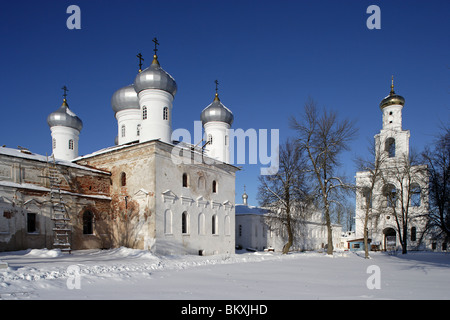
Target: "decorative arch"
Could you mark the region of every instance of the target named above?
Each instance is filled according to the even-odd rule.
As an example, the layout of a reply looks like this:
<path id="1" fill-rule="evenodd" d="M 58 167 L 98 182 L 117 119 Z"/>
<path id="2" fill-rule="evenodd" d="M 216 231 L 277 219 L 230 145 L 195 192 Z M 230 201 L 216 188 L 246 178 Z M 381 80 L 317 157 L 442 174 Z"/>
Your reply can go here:
<path id="1" fill-rule="evenodd" d="M 225 234 L 226 236 L 230 236 L 231 234 L 231 220 L 229 215 L 226 215 L 224 220 L 224 224 Z"/>
<path id="2" fill-rule="evenodd" d="M 205 235 L 206 233 L 205 219 L 205 215 L 202 213 L 200 213 L 198 217 L 198 234 L 201 235 Z"/>
<path id="3" fill-rule="evenodd" d="M 198 185 L 197 183 L 198 190 L 205 190 L 206 186 L 206 180 L 204 176 L 200 176 L 198 179 Z"/>
<path id="4" fill-rule="evenodd" d="M 164 233 L 167 234 L 172 234 L 172 214 L 171 210 L 167 209 L 164 214 Z"/>

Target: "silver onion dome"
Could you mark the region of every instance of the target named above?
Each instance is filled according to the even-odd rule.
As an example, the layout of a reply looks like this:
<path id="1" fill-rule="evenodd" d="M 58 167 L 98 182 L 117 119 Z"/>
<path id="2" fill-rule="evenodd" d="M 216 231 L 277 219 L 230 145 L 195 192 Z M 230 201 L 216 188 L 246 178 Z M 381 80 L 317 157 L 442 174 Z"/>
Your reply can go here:
<path id="1" fill-rule="evenodd" d="M 214 100 L 210 105 L 203 110 L 200 117 L 203 125 L 204 125 L 208 122 L 213 121 L 227 122 L 231 127 L 232 122 L 233 124 L 234 117 L 231 111 L 221 103 L 217 93 L 216 94 Z"/>
<path id="2" fill-rule="evenodd" d="M 153 61 L 151 65 L 136 76 L 134 83 L 135 91 L 138 93 L 144 90 L 149 89 L 157 89 L 162 90 L 168 92 L 173 96 L 175 96 L 177 90 L 177 86 L 174 78 L 163 69 L 161 67 L 155 54 Z"/>
<path id="3" fill-rule="evenodd" d="M 70 127 L 75 129 L 81 131 L 83 124 L 80 118 L 74 113 L 70 110 L 65 98 L 60 108 L 54 112 L 50 114 L 47 118 L 47 122 L 49 127 L 60 126 Z"/>
<path id="4" fill-rule="evenodd" d="M 116 113 L 123 110 L 132 109 L 140 109 L 138 97 L 133 84 L 126 86 L 121 88 L 114 93 L 111 100 L 112 109 Z"/>

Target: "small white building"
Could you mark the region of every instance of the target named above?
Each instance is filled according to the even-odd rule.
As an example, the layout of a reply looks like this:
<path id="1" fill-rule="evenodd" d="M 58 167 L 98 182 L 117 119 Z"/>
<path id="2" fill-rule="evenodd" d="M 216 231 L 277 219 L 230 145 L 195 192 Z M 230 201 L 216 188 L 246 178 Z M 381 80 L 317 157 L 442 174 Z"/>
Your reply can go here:
<path id="1" fill-rule="evenodd" d="M 235 209 L 236 219 L 236 248 L 259 251 L 266 250 L 282 251 L 283 247 L 287 241 L 287 233 L 282 230 L 272 230 L 265 219 L 267 215 L 268 211 L 263 208 L 255 206 L 249 206 L 247 202 L 248 195 L 244 192 L 243 199 L 243 204 L 237 204 Z M 296 232 L 291 250 L 297 250 L 304 251 L 325 249 L 328 241 L 327 238 L 328 233 L 326 223 L 322 220 L 322 216 L 321 212 L 314 212 L 307 221 L 297 221 Z M 341 225 L 332 224 L 333 236 L 334 249 L 343 248 L 341 237 L 342 229 Z"/>

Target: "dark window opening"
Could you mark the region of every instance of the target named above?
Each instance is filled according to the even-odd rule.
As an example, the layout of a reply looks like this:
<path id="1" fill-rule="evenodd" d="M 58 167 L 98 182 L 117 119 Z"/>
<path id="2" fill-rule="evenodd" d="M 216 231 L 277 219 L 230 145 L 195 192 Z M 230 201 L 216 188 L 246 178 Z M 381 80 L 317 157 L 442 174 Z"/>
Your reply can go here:
<path id="1" fill-rule="evenodd" d="M 188 232 L 188 216 L 187 212 L 183 212 L 182 215 L 182 234 L 187 234 Z"/>
<path id="2" fill-rule="evenodd" d="M 33 233 L 37 231 L 36 224 L 36 213 L 27 213 L 27 232 L 29 233 Z"/>
<path id="3" fill-rule="evenodd" d="M 182 177 L 182 186 L 184 187 L 188 187 L 188 177 L 186 173 L 184 173 Z"/>
<path id="4" fill-rule="evenodd" d="M 126 174 L 127 173 L 123 172 L 121 174 L 121 186 L 126 186 Z"/>
<path id="5" fill-rule="evenodd" d="M 395 139 L 391 137 L 392 138 L 388 138 L 385 143 L 385 150 L 388 154 L 388 158 L 395 157 Z"/>
<path id="6" fill-rule="evenodd" d="M 416 235 L 417 231 L 416 227 L 412 227 L 411 230 L 411 241 L 416 241 Z"/>
<path id="7" fill-rule="evenodd" d="M 85 211 L 83 215 L 83 234 L 93 234 L 93 216 L 92 212 L 89 211 Z"/>

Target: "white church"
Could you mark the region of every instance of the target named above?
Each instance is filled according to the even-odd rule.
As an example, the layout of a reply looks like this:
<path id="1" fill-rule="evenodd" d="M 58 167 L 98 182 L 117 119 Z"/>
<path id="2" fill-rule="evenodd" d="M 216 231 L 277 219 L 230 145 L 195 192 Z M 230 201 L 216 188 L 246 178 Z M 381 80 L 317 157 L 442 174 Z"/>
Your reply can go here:
<path id="1" fill-rule="evenodd" d="M 232 112 L 221 103 L 217 90 L 212 102 L 199 113 L 203 125 L 205 141 L 199 146 L 185 145 L 172 140 L 172 121 L 177 85 L 173 77 L 162 68 L 158 59 L 155 40 L 155 53 L 151 65 L 137 73 L 135 78 L 124 82 L 133 83 L 119 89 L 112 95 L 111 105 L 119 126 L 115 145 L 84 156 L 78 156 L 79 136 L 83 123 L 69 107 L 65 90 L 62 106 L 49 115 L 47 121 L 51 131 L 53 157 L 47 157 L 35 154 L 26 149 L 17 150 L 5 147 L 0 147 L 0 250 L 17 250 L 31 248 L 60 248 L 67 251 L 91 248 L 107 248 L 121 246 L 149 250 L 162 254 L 198 254 L 203 255 L 235 253 L 235 174 L 238 168 L 229 164 L 229 149 L 228 132 L 234 120 Z"/>

